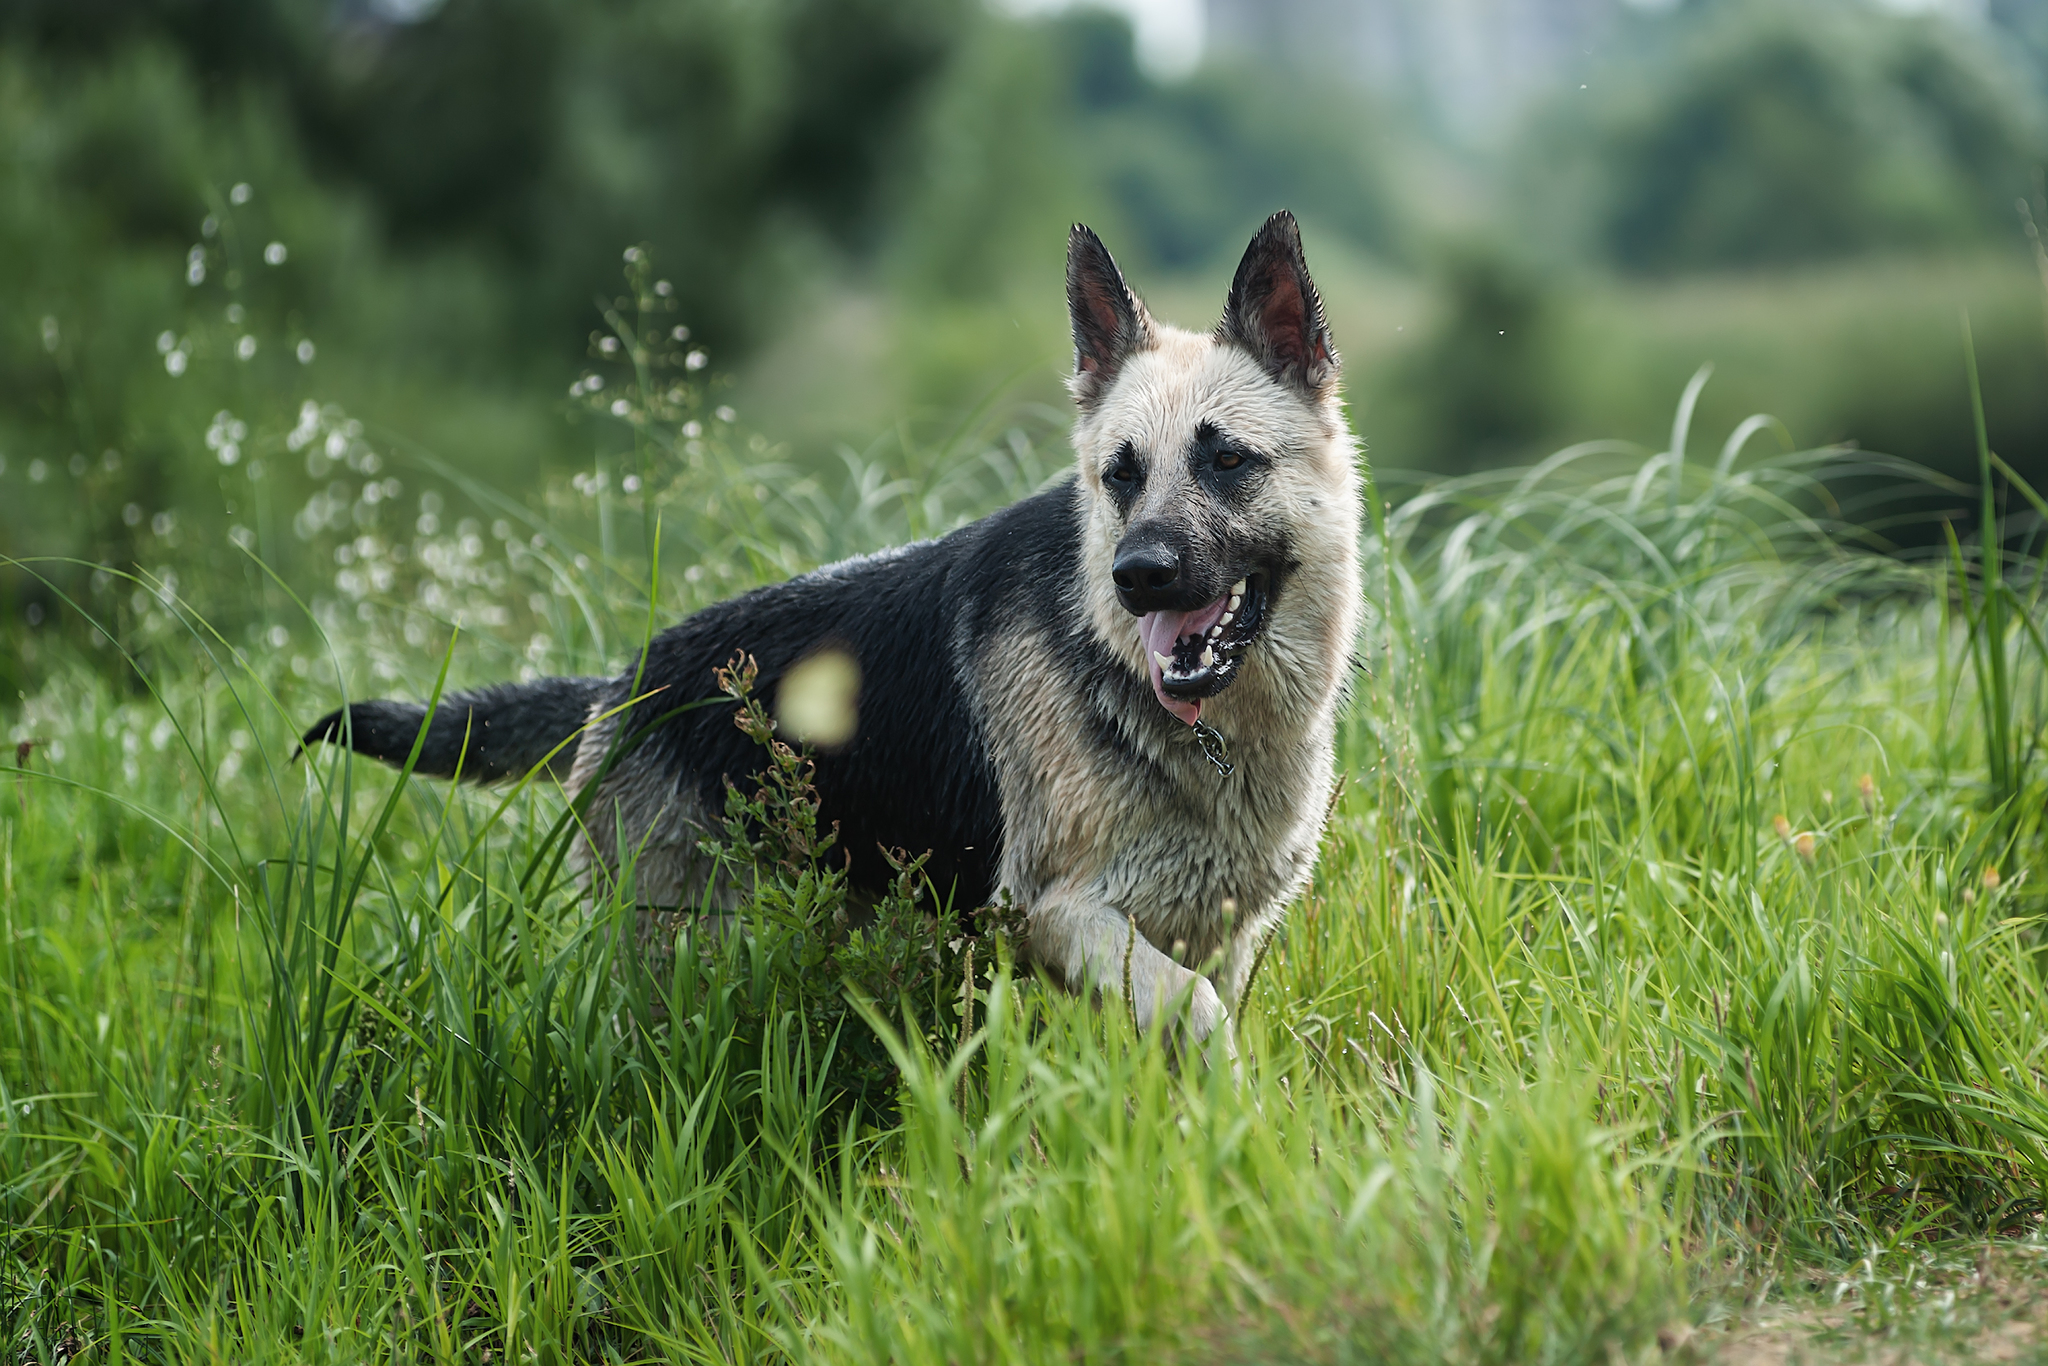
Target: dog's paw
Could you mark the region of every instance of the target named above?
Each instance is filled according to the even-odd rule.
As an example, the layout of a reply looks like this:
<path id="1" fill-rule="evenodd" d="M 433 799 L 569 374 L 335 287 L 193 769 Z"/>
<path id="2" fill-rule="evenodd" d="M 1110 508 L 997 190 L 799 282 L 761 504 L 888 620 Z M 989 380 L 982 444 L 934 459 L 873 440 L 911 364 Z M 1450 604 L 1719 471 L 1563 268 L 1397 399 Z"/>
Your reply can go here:
<path id="1" fill-rule="evenodd" d="M 1213 983 L 1201 974 L 1183 971 L 1178 979 L 1162 989 L 1141 1023 L 1148 1028 L 1160 1023 L 1156 1017 L 1163 1011 L 1167 1032 L 1176 1040 L 1201 1046 L 1220 1028 L 1227 1029 L 1228 1011 Z"/>
<path id="2" fill-rule="evenodd" d="M 1226 1066 L 1234 1079 L 1241 1080 L 1241 1069 L 1235 1043 L 1233 1021 L 1212 981 L 1197 974 L 1193 974 L 1160 1003 L 1166 1013 L 1164 1037 L 1176 1069 L 1190 1058 L 1201 1059 L 1205 1066 Z"/>
<path id="3" fill-rule="evenodd" d="M 1204 1043 L 1220 1028 L 1228 1032 L 1228 1012 L 1214 985 L 1208 978 L 1197 975 L 1194 980 L 1194 987 L 1186 1010 L 1186 1032 L 1196 1044 Z"/>

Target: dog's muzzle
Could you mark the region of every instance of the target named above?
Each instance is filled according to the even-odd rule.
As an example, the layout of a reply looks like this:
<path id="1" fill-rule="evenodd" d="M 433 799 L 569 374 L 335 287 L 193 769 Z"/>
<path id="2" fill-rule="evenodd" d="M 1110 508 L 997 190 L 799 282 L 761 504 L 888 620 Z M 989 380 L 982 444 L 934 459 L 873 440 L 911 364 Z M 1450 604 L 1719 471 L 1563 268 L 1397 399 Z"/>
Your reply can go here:
<path id="1" fill-rule="evenodd" d="M 1137 625 L 1153 688 L 1163 708 L 1190 726 L 1199 722 L 1203 699 L 1219 694 L 1235 680 L 1246 654 L 1266 623 L 1273 577 L 1265 570 L 1247 570 L 1214 599 L 1188 611 L 1161 606 L 1141 612 Z"/>

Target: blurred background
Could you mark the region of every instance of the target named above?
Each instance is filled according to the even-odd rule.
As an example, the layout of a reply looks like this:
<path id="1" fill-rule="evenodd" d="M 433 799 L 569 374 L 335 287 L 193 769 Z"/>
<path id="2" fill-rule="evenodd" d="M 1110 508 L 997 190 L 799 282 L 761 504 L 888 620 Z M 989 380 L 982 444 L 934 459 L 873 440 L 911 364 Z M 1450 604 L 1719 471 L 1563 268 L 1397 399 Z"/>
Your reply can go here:
<path id="1" fill-rule="evenodd" d="M 1782 443 L 1853 442 L 1968 477 L 1976 462 L 1959 317 L 1969 314 L 1994 448 L 2029 478 L 2048 476 L 2048 0 L 1129 0 L 1116 8 L 1017 0 L 8 0 L 0 10 L 0 553 L 57 560 L 0 573 L 0 686 L 24 686 L 69 597 L 124 620 L 132 598 L 105 575 L 138 566 L 174 589 L 182 567 L 245 545 L 278 572 L 264 593 L 329 591 L 368 538 L 488 523 L 491 497 L 598 479 L 633 436 L 590 401 L 614 317 L 658 297 L 697 431 L 784 477 L 879 469 L 1005 443 L 1032 476 L 1058 465 L 1067 363 L 1061 258 L 1070 221 L 1096 226 L 1157 313 L 1192 327 L 1212 322 L 1237 253 L 1270 210 L 1295 209 L 1344 354 L 1352 416 L 1377 471 L 1421 478 L 1532 458 L 1574 441 L 1616 437 L 1659 449 L 1687 378 L 1711 361 L 1696 427 L 1714 444 L 1752 411 L 1782 419 Z M 983 509 L 966 500 L 905 524 L 917 532 Z"/>

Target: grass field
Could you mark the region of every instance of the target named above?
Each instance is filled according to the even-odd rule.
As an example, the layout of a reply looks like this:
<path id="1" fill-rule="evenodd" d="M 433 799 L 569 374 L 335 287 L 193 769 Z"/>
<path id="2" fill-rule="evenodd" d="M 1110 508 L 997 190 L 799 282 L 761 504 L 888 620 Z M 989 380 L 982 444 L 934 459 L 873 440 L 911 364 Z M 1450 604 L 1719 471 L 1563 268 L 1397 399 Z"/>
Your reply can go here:
<path id="1" fill-rule="evenodd" d="M 1178 1069 L 1115 1008 L 1073 1002 L 1010 972 L 1007 940 L 906 896 L 898 939 L 817 946 L 838 891 L 814 861 L 758 852 L 755 932 L 647 962 L 621 949 L 621 908 L 547 876 L 565 802 L 545 788 L 459 793 L 325 754 L 292 762 L 291 736 L 338 695 L 496 676 L 617 664 L 652 621 L 819 558 L 933 530 L 1032 486 L 1056 465 L 1027 441 L 970 442 L 827 478 L 772 472 L 643 384 L 634 401 L 636 495 L 606 468 L 531 506 L 504 498 L 499 524 L 362 533 L 340 516 L 300 533 L 347 556 L 305 608 L 254 568 L 186 586 L 109 580 L 85 603 L 122 649 L 42 649 L 40 690 L 0 708 L 17 766 L 0 787 L 0 1334 L 19 1361 L 105 1360 L 1522 1362 L 1880 1360 L 2040 1353 L 2048 1141 L 2040 883 L 2043 644 L 2036 540 L 1909 563 L 1862 544 L 1873 510 L 1835 501 L 1900 473 L 1846 452 L 1766 455 L 1767 427 L 1672 442 L 1684 458 L 1602 447 L 1427 488 L 1378 487 L 1366 576 L 1373 607 L 1322 865 L 1238 1008 L 1244 1079 L 1191 1059 Z M 833 971 L 912 993 L 851 1014 Z M 214 635 L 209 590 L 266 613 Z M 1975 492 L 1928 485 L 1906 505 L 1972 506 Z M 891 1083 L 850 1104 L 851 1077 Z"/>

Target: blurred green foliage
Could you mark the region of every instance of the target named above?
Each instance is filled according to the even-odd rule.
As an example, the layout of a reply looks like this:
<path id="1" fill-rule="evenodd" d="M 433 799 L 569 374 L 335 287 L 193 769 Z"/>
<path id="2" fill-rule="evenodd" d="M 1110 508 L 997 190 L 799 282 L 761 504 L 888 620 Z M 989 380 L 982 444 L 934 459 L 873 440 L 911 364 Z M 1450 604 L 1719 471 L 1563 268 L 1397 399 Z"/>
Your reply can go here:
<path id="1" fill-rule="evenodd" d="M 2048 141 L 2043 109 L 2024 66 L 1970 30 L 1946 18 L 1875 15 L 1863 0 L 1717 0 L 1683 6 L 1677 16 L 1640 25 L 1624 55 L 1601 66 L 1598 97 L 1560 100 L 1531 164 L 1580 193 L 1542 197 L 1543 210 L 1576 221 L 1580 251 L 1631 270 L 1658 271 L 1772 265 L 1830 259 L 1879 248 L 1918 248 L 2012 240 L 2015 198 L 2029 192 Z"/>
<path id="2" fill-rule="evenodd" d="M 957 44 L 970 12 L 968 0 L 792 0 L 734 5 L 723 0 L 647 0 L 594 6 L 567 0 L 374 0 L 328 4 L 313 0 L 25 1 L 0 31 L 59 81 L 151 46 L 174 53 L 214 109 L 258 97 L 306 165 L 328 182 L 365 193 L 390 239 L 411 246 L 453 246 L 492 258 L 528 345 L 549 343 L 584 321 L 592 293 L 609 290 L 622 243 L 647 240 L 663 258 L 694 263 L 679 285 L 684 310 L 710 339 L 730 345 L 757 334 L 786 269 L 787 237 L 817 234 L 847 244 L 873 237 L 876 189 L 894 165 L 925 89 Z M 161 178 L 172 199 L 199 186 L 188 157 Z M 190 215 L 158 211 L 149 225 L 174 238 Z M 104 163 L 112 178 L 127 177 L 133 159 L 119 155 Z"/>

